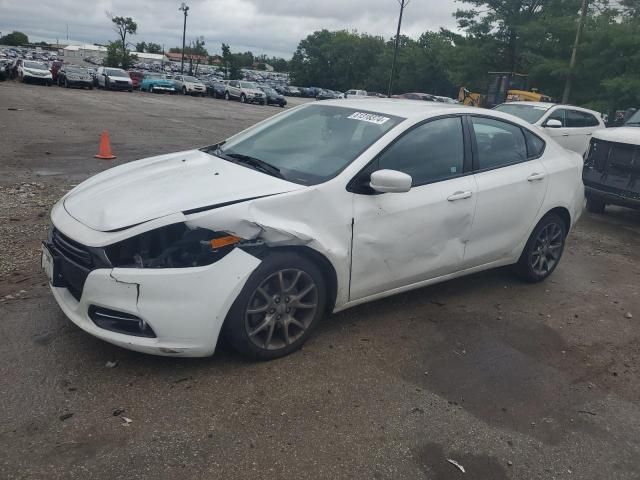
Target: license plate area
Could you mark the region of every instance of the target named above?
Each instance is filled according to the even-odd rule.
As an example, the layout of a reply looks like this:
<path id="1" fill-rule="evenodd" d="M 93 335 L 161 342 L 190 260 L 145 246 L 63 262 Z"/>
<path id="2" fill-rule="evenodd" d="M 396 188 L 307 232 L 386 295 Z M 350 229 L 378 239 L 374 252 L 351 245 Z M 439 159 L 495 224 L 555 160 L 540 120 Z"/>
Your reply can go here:
<path id="1" fill-rule="evenodd" d="M 60 260 L 58 256 L 57 258 L 47 244 L 43 243 L 42 245 L 41 262 L 41 266 L 47 277 L 51 285 L 57 287 L 64 287 L 65 283 L 62 274 L 61 275 Z"/>

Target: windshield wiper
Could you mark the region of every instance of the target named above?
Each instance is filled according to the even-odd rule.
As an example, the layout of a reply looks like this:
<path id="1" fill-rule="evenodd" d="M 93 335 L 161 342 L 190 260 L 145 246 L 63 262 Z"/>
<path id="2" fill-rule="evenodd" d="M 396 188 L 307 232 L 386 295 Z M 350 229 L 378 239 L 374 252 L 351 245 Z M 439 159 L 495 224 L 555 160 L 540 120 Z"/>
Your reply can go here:
<path id="1" fill-rule="evenodd" d="M 237 162 L 251 167 L 257 170 L 275 177 L 283 179 L 285 178 L 278 167 L 276 167 L 260 159 L 247 155 L 236 153 L 228 153 L 224 151 L 218 146 L 215 153 L 223 158 L 232 159 Z"/>

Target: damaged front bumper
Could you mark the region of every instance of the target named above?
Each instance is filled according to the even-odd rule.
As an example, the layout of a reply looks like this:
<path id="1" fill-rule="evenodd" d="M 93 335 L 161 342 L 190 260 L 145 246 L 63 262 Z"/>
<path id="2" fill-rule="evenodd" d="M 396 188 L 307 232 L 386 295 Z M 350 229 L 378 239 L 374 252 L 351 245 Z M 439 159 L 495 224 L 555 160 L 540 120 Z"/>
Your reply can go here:
<path id="1" fill-rule="evenodd" d="M 79 301 L 67 288 L 51 286 L 54 297 L 67 317 L 80 328 L 90 334 L 115 345 L 144 353 L 169 356 L 207 356 L 213 354 L 222 325 L 228 312 L 250 275 L 261 260 L 237 248 L 216 263 L 201 267 L 188 268 L 146 269 L 126 268 L 98 269 L 91 271 L 87 277 Z M 151 329 L 155 337 L 138 336 L 102 328 L 89 313 L 97 308 L 121 313 L 137 318 Z"/>

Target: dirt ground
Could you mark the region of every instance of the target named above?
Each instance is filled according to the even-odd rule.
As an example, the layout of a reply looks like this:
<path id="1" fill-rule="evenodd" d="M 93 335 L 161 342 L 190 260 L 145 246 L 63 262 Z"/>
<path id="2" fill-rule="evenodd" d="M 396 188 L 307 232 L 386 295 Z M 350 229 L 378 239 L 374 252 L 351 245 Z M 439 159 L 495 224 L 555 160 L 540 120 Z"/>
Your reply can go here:
<path id="1" fill-rule="evenodd" d="M 495 270 L 408 293 L 349 310 L 324 321 L 303 350 L 284 359 L 265 363 L 248 363 L 224 345 L 213 357 L 204 359 L 159 358 L 128 352 L 93 338 L 67 320 L 57 306 L 39 270 L 38 243 L 45 238 L 50 207 L 71 186 L 101 170 L 142 157 L 210 144 L 281 110 L 275 107 L 250 106 L 218 100 L 122 92 L 86 91 L 0 82 L 0 404 L 0 477 L 10 479 L 175 479 L 323 478 L 388 479 L 640 479 L 640 212 L 611 208 L 603 215 L 585 214 L 569 237 L 564 259 L 548 282 L 531 286 L 517 281 L 508 269 Z M 117 161 L 94 160 L 101 131 L 109 129 Z M 448 458 L 464 466 L 464 475 Z"/>

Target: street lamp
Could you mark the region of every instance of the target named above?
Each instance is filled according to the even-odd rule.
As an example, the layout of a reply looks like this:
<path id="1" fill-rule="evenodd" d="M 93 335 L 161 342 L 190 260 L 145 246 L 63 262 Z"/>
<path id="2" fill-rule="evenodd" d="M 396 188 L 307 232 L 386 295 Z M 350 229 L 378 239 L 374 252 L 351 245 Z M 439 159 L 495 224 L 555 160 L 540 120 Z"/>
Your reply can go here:
<path id="1" fill-rule="evenodd" d="M 183 2 L 180 7 L 179 10 L 184 12 L 184 16 L 183 37 L 182 47 L 181 68 L 181 74 L 185 73 L 184 72 L 184 61 L 185 43 L 186 27 L 186 23 L 189 7 Z"/>
<path id="2" fill-rule="evenodd" d="M 408 4 L 410 0 L 397 0 L 400 6 L 400 12 L 398 20 L 397 29 L 395 40 L 393 55 L 390 77 L 389 82 L 388 92 L 388 96 L 391 97 L 392 93 L 393 85 L 393 80 L 397 55 L 399 46 L 400 33 L 403 14 L 405 8 Z"/>

